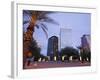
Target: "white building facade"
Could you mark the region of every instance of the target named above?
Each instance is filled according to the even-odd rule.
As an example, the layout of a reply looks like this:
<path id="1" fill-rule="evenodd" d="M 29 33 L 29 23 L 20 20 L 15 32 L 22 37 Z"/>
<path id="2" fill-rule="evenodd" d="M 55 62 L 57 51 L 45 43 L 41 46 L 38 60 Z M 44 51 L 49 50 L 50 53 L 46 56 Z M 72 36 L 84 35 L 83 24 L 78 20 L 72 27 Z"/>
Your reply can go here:
<path id="1" fill-rule="evenodd" d="M 60 28 L 60 48 L 71 47 L 72 45 L 72 29 L 66 28 Z"/>

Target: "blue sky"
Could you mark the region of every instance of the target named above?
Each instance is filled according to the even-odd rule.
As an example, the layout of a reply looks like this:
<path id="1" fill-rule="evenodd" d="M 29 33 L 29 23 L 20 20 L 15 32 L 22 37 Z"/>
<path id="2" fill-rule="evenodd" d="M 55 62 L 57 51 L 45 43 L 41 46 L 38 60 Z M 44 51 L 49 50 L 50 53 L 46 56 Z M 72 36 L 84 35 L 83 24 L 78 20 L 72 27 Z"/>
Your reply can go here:
<path id="1" fill-rule="evenodd" d="M 54 35 L 60 37 L 60 28 L 63 28 L 72 29 L 72 46 L 75 47 L 79 46 L 81 43 L 81 39 L 82 35 L 86 34 L 90 34 L 91 32 L 91 28 L 90 30 L 91 26 L 91 14 L 87 13 L 82 13 L 68 12 L 64 13 L 66 12 L 58 12 L 48 15 L 50 17 L 55 20 L 55 21 L 59 23 L 59 25 L 49 24 L 51 23 L 46 23 L 48 30 L 48 38 Z M 39 29 L 35 28 L 35 32 L 33 36 L 34 36 L 34 37 L 38 43 L 38 44 L 41 48 L 41 53 L 45 55 L 47 54 L 47 46 L 48 40 L 45 35 L 42 29 L 40 27 Z M 24 24 L 24 28 L 25 30 L 27 26 L 28 28 L 28 24 L 26 24 L 25 26 Z M 28 17 L 26 16 L 24 16 L 24 20 L 28 19 Z"/>

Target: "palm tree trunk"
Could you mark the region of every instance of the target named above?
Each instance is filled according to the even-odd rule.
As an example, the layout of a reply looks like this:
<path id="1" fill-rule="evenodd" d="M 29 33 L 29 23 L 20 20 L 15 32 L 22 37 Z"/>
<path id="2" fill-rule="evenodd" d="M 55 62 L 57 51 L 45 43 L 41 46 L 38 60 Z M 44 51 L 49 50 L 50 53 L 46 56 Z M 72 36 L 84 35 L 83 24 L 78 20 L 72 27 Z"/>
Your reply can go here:
<path id="1" fill-rule="evenodd" d="M 23 34 L 23 69 L 25 66 L 27 57 L 32 57 L 28 55 L 31 55 L 28 53 L 32 53 L 29 49 L 30 46 L 33 39 L 34 28 L 34 24 L 30 24 L 28 27 L 26 32 L 24 33 Z"/>

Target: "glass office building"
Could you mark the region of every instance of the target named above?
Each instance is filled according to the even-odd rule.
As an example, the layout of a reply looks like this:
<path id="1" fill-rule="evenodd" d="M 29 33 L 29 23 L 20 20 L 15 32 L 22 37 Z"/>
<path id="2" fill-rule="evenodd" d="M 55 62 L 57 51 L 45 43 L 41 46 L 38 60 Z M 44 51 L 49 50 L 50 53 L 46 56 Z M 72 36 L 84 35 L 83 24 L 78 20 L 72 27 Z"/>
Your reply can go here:
<path id="1" fill-rule="evenodd" d="M 71 47 L 72 45 L 72 29 L 62 28 L 60 30 L 60 48 Z"/>

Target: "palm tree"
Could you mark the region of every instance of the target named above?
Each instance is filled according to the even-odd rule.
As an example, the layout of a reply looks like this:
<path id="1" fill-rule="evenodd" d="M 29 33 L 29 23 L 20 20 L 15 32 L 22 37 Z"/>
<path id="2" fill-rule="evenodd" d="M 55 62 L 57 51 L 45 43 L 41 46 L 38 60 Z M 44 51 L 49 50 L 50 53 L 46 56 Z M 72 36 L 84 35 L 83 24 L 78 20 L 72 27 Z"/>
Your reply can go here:
<path id="1" fill-rule="evenodd" d="M 29 23 L 29 27 L 28 25 L 26 32 L 24 30 L 23 37 L 23 48 L 24 58 L 22 59 L 25 59 L 30 51 L 29 48 L 30 47 L 33 40 L 34 40 L 33 35 L 34 37 L 35 27 L 39 29 L 39 28 L 43 28 L 42 29 L 44 32 L 47 38 L 48 36 L 47 31 L 48 29 L 46 25 L 46 23 L 51 23 L 59 25 L 58 24 L 57 22 L 56 22 L 47 15 L 52 13 L 54 12 L 42 11 L 36 11 L 28 10 L 24 10 L 23 13 L 23 15 L 27 15 L 25 16 L 29 17 L 29 20 L 23 21 L 23 25 L 27 23 Z"/>

